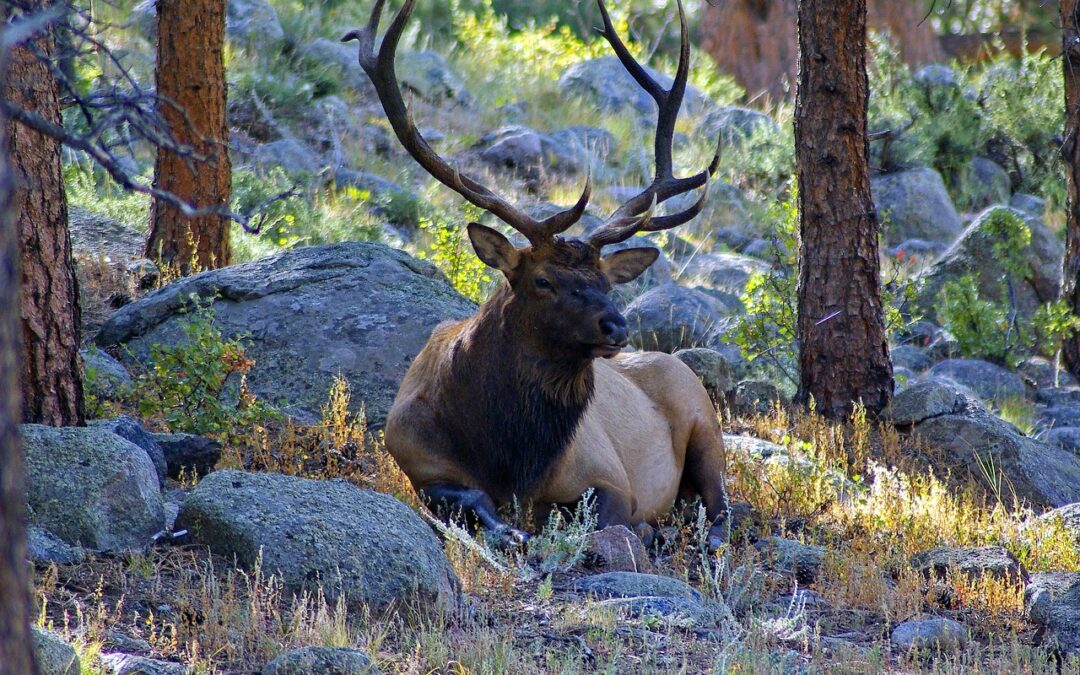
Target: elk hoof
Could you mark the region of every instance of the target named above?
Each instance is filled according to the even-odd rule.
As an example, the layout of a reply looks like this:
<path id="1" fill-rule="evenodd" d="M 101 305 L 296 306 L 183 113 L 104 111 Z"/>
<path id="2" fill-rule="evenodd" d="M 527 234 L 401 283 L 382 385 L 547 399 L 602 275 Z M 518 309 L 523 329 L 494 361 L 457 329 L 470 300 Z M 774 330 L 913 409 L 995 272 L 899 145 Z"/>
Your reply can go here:
<path id="1" fill-rule="evenodd" d="M 530 534 L 522 530 L 506 525 L 498 528 L 492 532 L 495 538 L 495 543 L 498 548 L 514 548 L 519 547 L 527 543 L 532 538 Z"/>

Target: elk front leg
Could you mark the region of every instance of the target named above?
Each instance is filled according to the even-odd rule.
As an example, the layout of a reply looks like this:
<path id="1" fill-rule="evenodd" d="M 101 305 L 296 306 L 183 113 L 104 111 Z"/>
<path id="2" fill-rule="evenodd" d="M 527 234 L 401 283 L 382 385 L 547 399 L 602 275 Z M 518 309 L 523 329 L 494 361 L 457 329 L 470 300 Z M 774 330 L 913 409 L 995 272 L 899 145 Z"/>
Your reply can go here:
<path id="1" fill-rule="evenodd" d="M 422 495 L 428 508 L 445 519 L 459 512 L 474 523 L 478 523 L 493 533 L 498 538 L 500 545 L 521 545 L 530 539 L 529 533 L 513 527 L 501 519 L 497 514 L 495 505 L 491 497 L 481 490 L 450 484 L 437 484 L 425 487 L 422 491 Z"/>

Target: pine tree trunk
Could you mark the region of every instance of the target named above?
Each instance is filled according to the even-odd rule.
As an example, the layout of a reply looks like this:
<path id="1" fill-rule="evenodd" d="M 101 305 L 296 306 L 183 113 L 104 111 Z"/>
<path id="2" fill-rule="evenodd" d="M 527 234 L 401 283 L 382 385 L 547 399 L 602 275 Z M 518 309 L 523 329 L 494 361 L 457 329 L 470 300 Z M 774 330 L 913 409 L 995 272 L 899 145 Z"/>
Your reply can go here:
<path id="1" fill-rule="evenodd" d="M 751 99 L 763 91 L 775 100 L 788 97 L 796 77 L 798 53 L 796 29 L 797 0 L 723 0 L 717 3 L 704 3 L 701 18 L 701 46 L 710 54 L 721 70 L 730 74 L 744 87 Z M 897 42 L 904 60 L 914 66 L 943 59 L 942 51 L 928 21 L 923 21 L 926 9 L 923 3 L 912 0 L 869 0 L 869 25 L 875 30 L 889 32 Z"/>
<path id="2" fill-rule="evenodd" d="M 800 345 L 800 400 L 807 403 L 812 396 L 818 411 L 831 418 L 846 418 L 855 402 L 862 402 L 871 413 L 880 411 L 890 402 L 894 379 L 886 340 L 881 292 L 877 221 L 869 184 L 867 125 L 868 85 L 866 70 L 866 0 L 801 0 L 799 6 L 799 77 L 796 103 L 795 130 L 801 242 L 798 293 L 798 334 Z"/>
<path id="3" fill-rule="evenodd" d="M 19 241 L 14 180 L 8 160 L 7 144 L 8 132 L 6 121 L 0 115 L 0 675 L 32 674 L 36 673 L 30 633 L 31 603 L 26 558 L 23 470 L 18 433 L 18 424 L 22 415 L 19 393 L 20 324 L 18 319 L 20 306 L 19 287 Z M 5 89 L 5 72 L 0 72 L 0 92 Z M 0 10 L 0 23 L 7 19 L 7 12 Z M 0 55 L 0 69 L 4 68 L 3 55 Z"/>
<path id="4" fill-rule="evenodd" d="M 1072 309 L 1074 313 L 1080 314 L 1080 14 L 1080 4 L 1075 0 L 1060 0 L 1060 12 L 1063 31 L 1062 38 L 1063 69 L 1066 117 L 1062 148 L 1066 177 L 1067 198 L 1066 242 L 1061 297 Z M 1066 365 L 1072 373 L 1080 375 L 1080 334 L 1064 340 L 1063 351 Z"/>
<path id="5" fill-rule="evenodd" d="M 14 202 L 20 237 L 21 255 L 21 288 L 20 305 L 22 324 L 21 390 L 24 421 L 60 426 L 83 425 L 85 415 L 80 347 L 80 322 L 77 287 L 68 228 L 68 212 L 61 163 L 61 147 L 59 142 L 16 123 L 8 124 L 7 140 L 15 181 Z M 45 64 L 37 60 L 28 48 L 15 48 L 10 56 L 6 93 L 13 104 L 38 114 L 57 125 L 61 122 L 57 82 Z M 36 50 L 51 56 L 55 48 L 50 34 L 36 40 Z M 49 0 L 40 0 L 39 6 L 46 7 Z M 6 18 L 7 11 L 0 11 L 0 18 Z"/>
<path id="6" fill-rule="evenodd" d="M 225 22 L 225 0 L 157 0 L 158 43 L 155 75 L 159 94 L 179 107 L 167 106 L 163 112 L 175 139 L 201 155 L 214 158 L 208 162 L 193 162 L 177 153 L 159 149 L 155 165 L 154 184 L 197 207 L 227 206 L 231 188 L 231 164 L 228 152 L 228 130 L 226 116 L 226 88 L 223 57 Z M 229 220 L 215 215 L 187 218 L 175 208 L 155 199 L 151 204 L 150 233 L 146 250 L 147 256 L 173 266 L 185 275 L 193 271 L 192 260 L 201 269 L 222 267 L 230 263 Z"/>

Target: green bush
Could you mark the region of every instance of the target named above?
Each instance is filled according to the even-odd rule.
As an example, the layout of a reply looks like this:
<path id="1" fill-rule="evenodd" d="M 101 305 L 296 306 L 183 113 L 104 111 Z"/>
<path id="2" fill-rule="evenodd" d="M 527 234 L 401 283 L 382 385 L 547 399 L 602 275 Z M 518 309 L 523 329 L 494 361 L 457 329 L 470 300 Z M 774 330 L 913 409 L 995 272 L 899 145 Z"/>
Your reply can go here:
<path id="1" fill-rule="evenodd" d="M 246 386 L 246 376 L 255 362 L 247 356 L 242 336 L 226 339 L 215 325 L 212 303 L 192 295 L 182 327 L 184 340 L 176 345 L 153 345 L 148 369 L 136 378 L 133 394 L 134 403 L 142 417 L 161 420 L 171 431 L 213 436 L 226 440 L 248 436 L 253 428 L 281 418 L 281 414 L 257 398 Z"/>

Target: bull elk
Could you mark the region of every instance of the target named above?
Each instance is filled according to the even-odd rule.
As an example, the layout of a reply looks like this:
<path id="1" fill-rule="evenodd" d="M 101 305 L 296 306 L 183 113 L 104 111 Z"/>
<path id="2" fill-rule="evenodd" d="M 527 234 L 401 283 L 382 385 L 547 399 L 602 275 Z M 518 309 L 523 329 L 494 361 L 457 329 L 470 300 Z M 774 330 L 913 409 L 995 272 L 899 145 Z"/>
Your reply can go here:
<path id="1" fill-rule="evenodd" d="M 688 30 L 680 1 L 681 49 L 674 83 L 666 90 L 636 61 L 616 33 L 603 0 L 598 0 L 605 37 L 628 72 L 658 103 L 654 180 L 581 241 L 558 236 L 581 218 L 590 198 L 591 180 L 574 206 L 543 219 L 533 218 L 439 157 L 416 129 L 402 96 L 394 69 L 395 51 L 416 0 L 407 0 L 394 18 L 377 50 L 376 41 L 384 0 L 377 0 L 366 28 L 349 32 L 342 41 L 359 40 L 359 63 L 370 78 L 395 133 L 407 151 L 430 175 L 525 236 L 531 245 L 518 249 L 498 231 L 477 223 L 468 224 L 468 234 L 479 259 L 505 276 L 505 281 L 470 319 L 439 325 L 404 377 L 385 427 L 386 447 L 427 503 L 435 511 L 463 512 L 507 541 L 525 541 L 529 536 L 500 519 L 495 506 L 515 499 L 540 505 L 569 504 L 593 489 L 599 527 L 624 524 L 648 539 L 655 521 L 669 511 L 678 497 L 700 495 L 710 521 L 709 542 L 715 548 L 725 537 L 728 510 L 724 482 L 726 460 L 716 410 L 693 372 L 675 357 L 661 353 L 621 353 L 628 341 L 628 325 L 609 296 L 612 285 L 631 281 L 648 268 L 660 254 L 656 248 L 629 248 L 602 257 L 602 247 L 624 241 L 639 232 L 666 230 L 686 222 L 702 211 L 708 179 L 718 165 L 720 148 L 707 170 L 681 179 L 672 175 L 672 138 L 685 91 L 689 65 Z M 691 207 L 669 215 L 653 216 L 657 204 L 700 187 L 703 192 Z"/>

